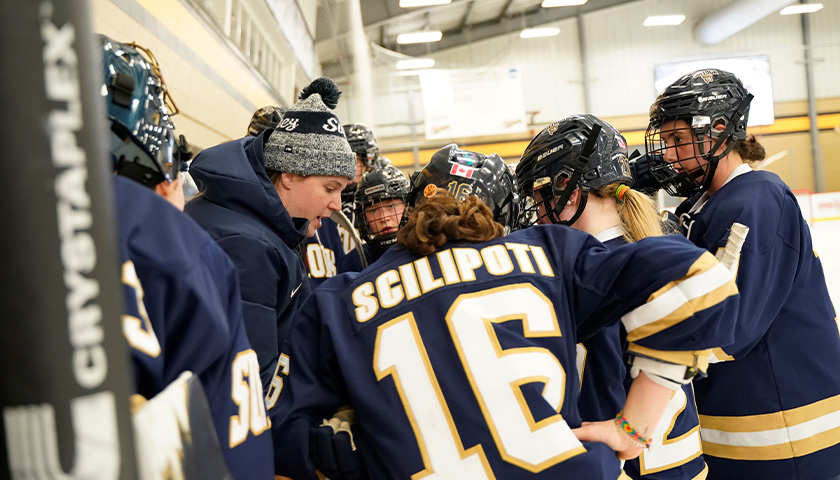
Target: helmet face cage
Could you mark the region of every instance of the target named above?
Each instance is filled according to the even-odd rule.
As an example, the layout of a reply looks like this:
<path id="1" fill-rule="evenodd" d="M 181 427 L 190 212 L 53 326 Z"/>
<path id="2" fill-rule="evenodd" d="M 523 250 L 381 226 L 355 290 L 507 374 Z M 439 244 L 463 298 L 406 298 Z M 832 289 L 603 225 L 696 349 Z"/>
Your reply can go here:
<path id="1" fill-rule="evenodd" d="M 355 196 L 355 222 L 360 234 L 360 237 L 377 249 L 386 249 L 395 243 L 398 229 L 402 222 L 407 199 L 410 189 L 409 181 L 400 170 L 392 166 L 388 166 L 367 172 L 359 182 Z M 393 230 L 382 232 L 387 228 Z"/>
<path id="2" fill-rule="evenodd" d="M 737 141 L 745 138 L 749 111 L 749 103 L 752 98 L 737 77 L 729 72 L 713 69 L 704 69 L 687 74 L 669 86 L 657 98 L 650 110 L 650 123 L 645 136 L 645 144 L 650 164 L 650 171 L 668 193 L 675 196 L 688 196 L 696 192 L 707 190 L 714 176 L 718 162 L 731 151 Z"/>
<path id="3" fill-rule="evenodd" d="M 488 156 L 480 153 L 459 149 L 456 144 L 450 144 L 437 151 L 424 169 L 412 176 L 412 188 L 407 203 L 412 207 L 422 201 L 426 194 L 429 184 L 448 191 L 461 202 L 471 195 L 475 195 L 487 205 L 493 213 L 494 220 L 502 225 L 508 234 L 519 226 L 519 214 L 520 204 L 516 177 L 508 168 L 503 159 L 496 154 Z"/>
<path id="4" fill-rule="evenodd" d="M 375 138 L 371 130 L 365 125 L 361 123 L 348 124 L 343 126 L 345 134 L 353 152 L 356 153 L 358 159 L 362 161 L 366 168 L 372 168 L 379 155 L 379 149 Z"/>
<path id="5" fill-rule="evenodd" d="M 104 73 L 104 84 L 103 93 L 106 97 L 108 116 L 111 121 L 111 151 L 115 169 L 120 173 L 151 187 L 162 181 L 171 182 L 178 178 L 182 164 L 173 124 L 170 117 L 178 112 L 164 82 L 155 58 L 150 51 L 135 44 L 123 44 L 101 36 Z"/>
<path id="6" fill-rule="evenodd" d="M 583 211 L 590 191 L 615 183 L 632 184 L 626 142 L 623 136 L 609 124 L 591 114 L 569 116 L 548 126 L 535 137 L 526 149 L 517 168 L 523 203 L 523 213 L 519 222 L 525 227 L 538 223 L 573 224 Z M 588 162 L 575 185 L 570 182 L 580 165 L 577 160 L 589 138 L 592 129 L 597 123 L 601 128 Z M 581 189 L 581 199 L 572 220 L 561 220 L 559 216 L 564 207 L 555 205 L 560 198 L 568 198 L 574 190 Z"/>

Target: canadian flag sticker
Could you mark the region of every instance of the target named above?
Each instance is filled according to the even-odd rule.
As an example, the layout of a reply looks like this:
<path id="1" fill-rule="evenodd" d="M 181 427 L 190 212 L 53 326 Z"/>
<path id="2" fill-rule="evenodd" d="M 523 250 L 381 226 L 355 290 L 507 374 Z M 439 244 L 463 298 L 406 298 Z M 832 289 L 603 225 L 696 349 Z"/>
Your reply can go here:
<path id="1" fill-rule="evenodd" d="M 473 173 L 476 169 L 472 167 L 467 166 L 458 164 L 453 164 L 450 171 L 450 174 L 467 178 L 472 178 Z"/>

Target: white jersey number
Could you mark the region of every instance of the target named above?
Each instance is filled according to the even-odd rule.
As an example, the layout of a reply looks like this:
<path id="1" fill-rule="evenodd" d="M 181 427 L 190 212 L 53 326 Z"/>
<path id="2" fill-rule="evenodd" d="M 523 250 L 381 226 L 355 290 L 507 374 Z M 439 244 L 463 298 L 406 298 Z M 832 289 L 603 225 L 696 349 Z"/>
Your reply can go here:
<path id="1" fill-rule="evenodd" d="M 697 426 L 682 436 L 672 439 L 667 439 L 678 417 L 685 409 L 687 402 L 687 397 L 682 387 L 680 389 L 675 390 L 658 425 L 651 436 L 651 445 L 649 449 L 643 450 L 639 458 L 641 474 L 649 474 L 677 467 L 697 457 L 702 454 L 699 432 L 699 421 Z"/>
<path id="2" fill-rule="evenodd" d="M 238 406 L 238 414 L 230 416 L 229 437 L 229 447 L 233 448 L 245 441 L 248 437 L 249 431 L 256 436 L 265 431 L 268 427 L 265 402 L 262 390 L 262 385 L 259 373 L 259 366 L 256 353 L 251 349 L 238 353 L 232 364 L 232 382 L 231 397 Z"/>
<path id="3" fill-rule="evenodd" d="M 143 301 L 144 296 L 144 292 L 138 277 L 133 263 L 129 260 L 124 263 L 122 267 L 122 282 L 134 290 L 138 310 L 140 318 L 128 315 L 122 315 L 122 327 L 124 336 L 132 348 L 144 353 L 149 356 L 155 358 L 159 356 L 161 352 L 160 344 L 154 331 Z"/>
<path id="4" fill-rule="evenodd" d="M 520 386 L 534 382 L 543 383 L 542 397 L 559 413 L 564 401 L 566 373 L 556 357 L 546 349 L 537 347 L 502 349 L 491 324 L 521 319 L 525 337 L 562 336 L 551 302 L 531 285 L 519 284 L 458 296 L 447 314 L 446 320 L 464 368 L 501 456 L 507 461 L 532 472 L 539 472 L 585 450 L 559 414 L 535 422 L 522 397 Z M 431 475 L 435 478 L 491 478 L 492 474 L 481 445 L 464 450 L 417 328 L 413 314 L 409 313 L 381 325 L 378 329 L 374 358 L 374 367 L 379 380 L 392 375 L 419 445 L 425 468 L 419 475 Z"/>

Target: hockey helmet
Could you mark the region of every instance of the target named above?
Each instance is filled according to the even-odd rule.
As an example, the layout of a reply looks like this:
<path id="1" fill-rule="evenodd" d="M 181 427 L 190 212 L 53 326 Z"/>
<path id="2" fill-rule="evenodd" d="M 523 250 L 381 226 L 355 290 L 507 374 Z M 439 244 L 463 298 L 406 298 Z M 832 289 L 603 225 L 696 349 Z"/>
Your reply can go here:
<path id="1" fill-rule="evenodd" d="M 676 196 L 687 196 L 695 192 L 707 189 L 713 179 L 718 162 L 731 151 L 737 141 L 745 138 L 750 105 L 753 97 L 733 73 L 715 69 L 703 69 L 684 75 L 669 86 L 657 97 L 650 109 L 650 122 L 646 132 L 645 139 L 651 174 L 659 181 L 669 194 Z M 686 122 L 684 128 L 678 128 L 678 121 Z"/>
<path id="2" fill-rule="evenodd" d="M 420 171 L 412 176 L 412 185 L 408 200 L 409 206 L 414 206 L 435 189 L 426 189 L 430 185 L 447 190 L 459 200 L 463 201 L 468 195 L 475 195 L 487 205 L 493 213 L 494 219 L 505 228 L 506 233 L 515 230 L 518 225 L 519 209 L 519 200 L 516 177 L 512 174 L 503 160 L 498 154 L 488 155 L 461 149 L 455 144 L 450 144 L 434 153 L 429 163 Z"/>
<path id="3" fill-rule="evenodd" d="M 363 163 L 366 168 L 372 168 L 375 160 L 379 157 L 379 150 L 377 142 L 371 130 L 365 125 L 361 123 L 355 123 L 343 125 L 345 135 L 352 150 Z"/>
<path id="4" fill-rule="evenodd" d="M 521 221 L 526 226 L 539 222 L 571 225 L 577 220 L 584 210 L 590 191 L 615 183 L 632 184 L 625 138 L 613 127 L 592 114 L 570 116 L 551 124 L 535 136 L 527 147 L 516 168 L 521 194 L 525 204 Z M 560 220 L 559 215 L 576 188 L 581 189 L 581 198 L 574 216 L 566 221 Z"/>
<path id="5" fill-rule="evenodd" d="M 111 153 L 115 171 L 151 188 L 163 181 L 172 182 L 177 179 L 183 166 L 182 155 L 187 150 L 183 136 L 181 142 L 176 140 L 171 117 L 179 112 L 169 93 L 154 55 L 149 50 L 134 43 L 121 43 L 100 35 L 103 59 L 104 84 L 101 92 L 106 99 L 108 117 L 111 123 Z"/>
<path id="6" fill-rule="evenodd" d="M 365 173 L 358 185 L 355 196 L 355 222 L 362 239 L 377 249 L 386 249 L 396 242 L 397 228 L 401 224 L 403 211 L 398 211 L 400 207 L 405 208 L 410 188 L 409 179 L 397 168 L 390 165 Z M 370 222 L 382 221 L 384 217 L 389 215 L 396 216 L 391 223 L 395 228 L 391 231 L 382 233 L 374 229 Z M 401 201 L 402 205 L 393 206 L 397 200 Z"/>

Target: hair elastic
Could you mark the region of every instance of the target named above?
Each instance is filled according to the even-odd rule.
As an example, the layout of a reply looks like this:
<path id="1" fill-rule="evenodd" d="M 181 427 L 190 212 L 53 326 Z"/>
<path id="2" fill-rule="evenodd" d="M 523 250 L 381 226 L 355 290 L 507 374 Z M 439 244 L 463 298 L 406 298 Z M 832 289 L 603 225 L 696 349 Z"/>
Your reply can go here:
<path id="1" fill-rule="evenodd" d="M 620 184 L 615 193 L 615 198 L 621 201 L 623 201 L 625 193 L 630 189 L 630 187 L 624 184 Z"/>
<path id="2" fill-rule="evenodd" d="M 632 443 L 638 447 L 646 449 L 650 447 L 651 440 L 642 436 L 634 429 L 623 415 L 623 410 L 617 414 L 615 421 L 619 430 L 627 434 L 630 438 Z"/>

